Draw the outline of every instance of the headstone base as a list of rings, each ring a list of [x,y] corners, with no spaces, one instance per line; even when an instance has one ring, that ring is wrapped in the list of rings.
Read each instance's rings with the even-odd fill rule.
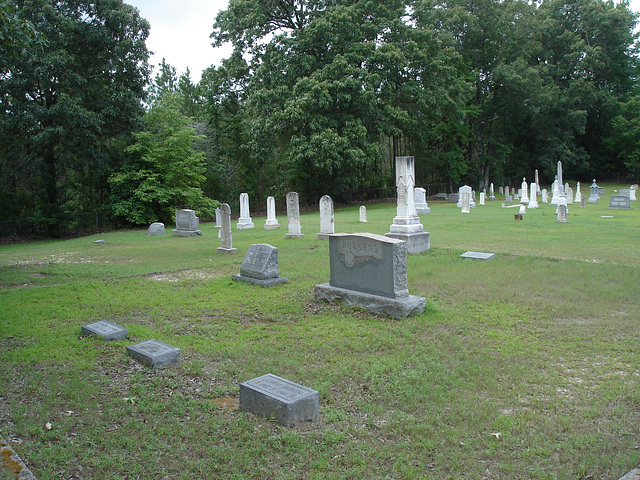
[[[285,238],[303,238],[306,236],[303,234],[297,234],[287,233],[286,235],[285,233]]]
[[[430,235],[428,232],[410,233],[401,233],[389,232],[384,235],[388,237],[401,240],[406,242],[407,252],[411,254],[416,254],[421,253],[430,249]]]
[[[267,374],[240,384],[240,410],[250,412],[276,421],[282,425],[291,427],[303,422],[316,421],[319,416],[319,392],[271,374]]]
[[[420,207],[416,206],[416,213],[419,214],[430,214],[430,209],[427,205],[427,207]]]
[[[280,225],[278,224],[266,224],[265,222],[264,229],[267,230],[272,230],[280,228]]]
[[[320,240],[328,240],[330,234],[322,233],[317,233],[316,236],[317,239]]]
[[[219,247],[216,249],[218,252],[225,253],[235,253],[237,250],[237,248],[229,248]]]
[[[280,277],[264,279],[260,279],[237,274],[232,275],[232,280],[245,282],[258,285],[265,288],[277,285],[288,282],[289,279],[285,277]]]
[[[100,321],[90,324],[81,326],[81,335],[86,336],[94,335],[99,336],[108,341],[125,339],[128,334],[128,329],[125,328],[105,320]]]
[[[411,295],[399,298],[390,298],[341,288],[333,287],[328,283],[315,285],[315,297],[317,301],[326,301],[331,303],[337,299],[341,300],[346,304],[350,306],[360,307],[377,314],[384,314],[396,318],[404,318],[411,314],[420,314],[425,310],[426,304],[426,298]]]
[[[243,229],[253,229],[254,227],[254,223],[250,221],[246,222],[242,222],[239,220],[237,224],[237,228],[238,230]]]
[[[152,339],[125,348],[128,355],[143,364],[153,368],[163,368],[171,366],[181,366],[181,353],[180,349],[159,341]]]
[[[186,237],[202,235],[202,234],[201,230],[183,230],[176,229],[172,230],[172,235],[175,236],[179,236]]]

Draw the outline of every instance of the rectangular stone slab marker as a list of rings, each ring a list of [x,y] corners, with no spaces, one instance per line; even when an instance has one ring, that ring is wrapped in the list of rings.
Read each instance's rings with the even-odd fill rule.
[[[181,366],[181,352],[179,348],[167,344],[153,339],[145,341],[125,348],[128,355],[143,364],[155,368],[162,368],[170,366]]]
[[[94,335],[99,336],[109,341],[114,340],[120,340],[125,338],[128,334],[128,329],[125,328],[111,322],[104,320],[81,326],[81,335],[86,336]]]
[[[477,252],[469,251],[464,253],[459,257],[464,258],[482,260],[487,260],[491,259],[495,257],[495,254],[491,253],[481,252]]]
[[[319,393],[316,391],[272,374],[267,374],[240,384],[240,410],[247,411],[276,421],[284,426],[292,426],[307,421],[317,421],[319,414]]]

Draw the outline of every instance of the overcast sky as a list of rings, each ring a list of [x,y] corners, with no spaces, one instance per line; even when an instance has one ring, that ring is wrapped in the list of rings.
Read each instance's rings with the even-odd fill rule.
[[[142,17],[149,21],[151,29],[146,48],[155,53],[150,60],[150,64],[155,66],[154,75],[158,70],[157,66],[165,58],[167,62],[176,68],[179,76],[189,67],[191,72],[191,78],[195,84],[199,81],[203,70],[212,65],[218,66],[223,58],[227,58],[231,52],[229,47],[212,48],[209,36],[213,30],[212,26],[219,11],[227,8],[228,0],[123,0],[138,9]],[[640,0],[632,0],[630,4],[633,11],[640,12]]]

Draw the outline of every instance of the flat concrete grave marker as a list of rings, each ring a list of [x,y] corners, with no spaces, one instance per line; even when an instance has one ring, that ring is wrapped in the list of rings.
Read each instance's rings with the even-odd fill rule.
[[[347,305],[360,307],[376,313],[381,313],[398,318],[405,317],[412,313],[423,313],[427,301],[422,297],[409,295],[407,284],[407,247],[405,241],[368,233],[345,234],[340,233],[329,236],[330,264],[330,282],[316,285],[315,290],[316,300],[331,302],[339,298]]]
[[[127,354],[134,359],[143,364],[153,368],[163,368],[171,366],[181,366],[181,352],[179,348],[167,344],[153,339],[126,347]]]
[[[609,209],[630,209],[630,200],[629,196],[621,195],[611,195],[610,198]]]
[[[125,339],[128,334],[128,329],[125,328],[106,320],[102,320],[90,324],[81,326],[81,335],[86,336],[90,336],[92,335],[99,336],[108,341]]]
[[[459,256],[465,259],[488,260],[495,258],[495,254],[492,253],[468,251]]]
[[[283,425],[291,427],[303,422],[316,421],[319,416],[319,393],[316,391],[272,374],[267,374],[240,384],[240,410],[245,411],[274,420]]]
[[[149,227],[147,233],[147,235],[165,235],[165,227],[164,223],[158,222],[153,222]]]
[[[264,287],[268,287],[287,282],[289,278],[279,277],[278,252],[278,248],[267,244],[253,244],[249,248],[240,268],[240,274],[231,276],[233,280],[256,284]]]

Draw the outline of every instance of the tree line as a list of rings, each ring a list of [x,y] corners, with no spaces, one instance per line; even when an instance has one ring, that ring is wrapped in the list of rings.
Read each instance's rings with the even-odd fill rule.
[[[299,191],[303,202],[313,204],[324,194],[345,202],[393,195],[395,155],[414,155],[417,185],[434,184],[451,192],[464,182],[480,189],[496,184],[515,184],[538,169],[543,181],[552,182],[557,162],[562,160],[567,177],[579,179],[618,175],[637,181],[640,170],[640,98],[638,94],[636,16],[625,2],[594,0],[546,1],[500,0],[234,0],[212,20],[212,45],[232,44],[234,52],[219,65],[206,69],[195,85],[188,70],[180,75],[164,61],[153,77],[146,43],[149,26],[136,9],[119,0],[0,0],[0,204],[7,220],[26,217],[43,234],[54,235],[79,226],[81,215],[98,212],[110,224],[170,221],[173,209],[186,206],[210,216],[218,200],[231,201],[244,191],[259,202],[269,194],[283,199],[287,191]]]

